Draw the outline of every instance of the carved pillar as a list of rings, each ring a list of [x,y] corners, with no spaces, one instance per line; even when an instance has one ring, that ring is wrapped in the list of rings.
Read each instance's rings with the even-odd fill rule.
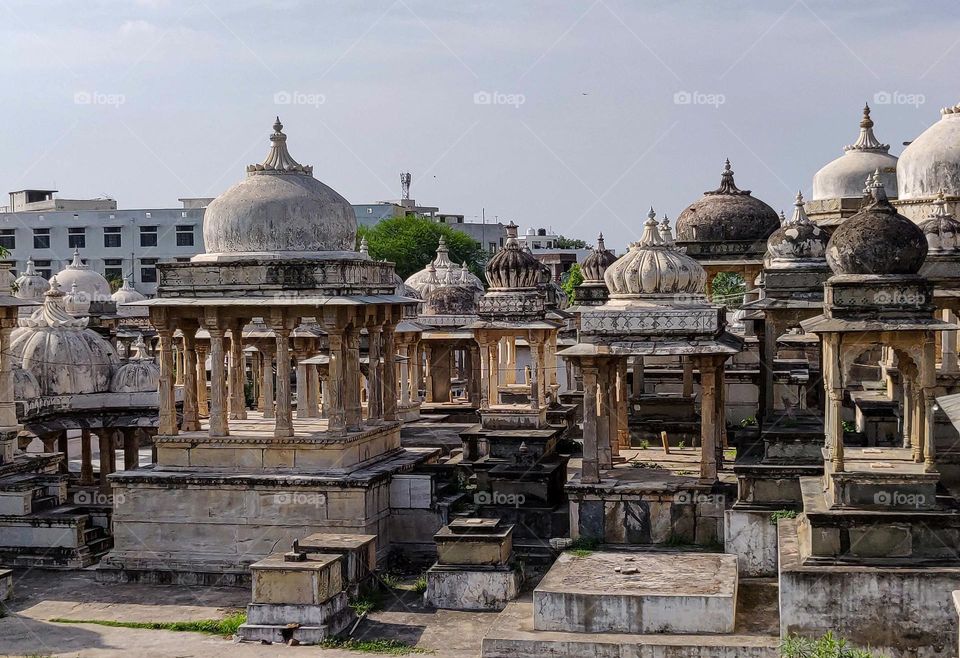
[[[295,350],[296,366],[296,392],[297,396],[296,413],[296,418],[305,418],[309,417],[308,406],[308,390],[309,384],[308,379],[307,366],[301,362],[306,358],[306,350],[301,347]]]
[[[11,344],[11,337],[13,330],[17,325],[17,321],[15,317],[0,319],[0,432],[15,432],[19,427],[16,415],[13,372],[12,374],[13,360],[10,350]],[[17,312],[14,307],[13,312]]]
[[[229,361],[230,365],[230,418],[243,420],[247,418],[244,387],[246,377],[245,372],[242,331],[245,321],[240,319],[231,322],[230,357]]]
[[[274,436],[278,438],[293,436],[293,419],[290,384],[291,367],[290,338],[291,328],[284,318],[277,318],[272,325],[276,337],[277,373],[276,396],[276,404]]]
[[[408,344],[404,343],[399,347],[401,359],[400,366],[400,401],[404,407],[410,403],[410,373],[409,350]]]
[[[329,407],[330,395],[328,385],[328,375],[320,375],[320,391],[321,389],[320,398],[321,402],[320,411],[320,417],[326,419],[329,417]]]
[[[480,350],[476,342],[471,341],[468,347],[468,351],[470,362],[468,386],[470,402],[473,407],[479,406],[481,397],[480,372]]]
[[[105,495],[109,495],[111,488],[108,479],[109,474],[113,472],[111,469],[112,460],[110,455],[113,449],[112,442],[112,432],[105,428],[95,430],[99,440],[100,479],[99,486],[100,492]],[[169,357],[171,368],[173,364],[173,358],[171,353]],[[171,385],[174,380],[171,374]]]
[[[502,341],[503,347],[502,354],[503,358],[499,360],[503,370],[503,384],[510,385],[516,383],[517,362],[516,351],[516,336],[508,336]]]
[[[538,332],[531,331],[529,337],[529,346],[531,357],[530,382],[530,405],[532,409],[537,410],[541,409],[542,401],[541,388],[540,384],[542,375],[542,345]]]
[[[934,334],[928,332],[923,343],[923,349],[920,367],[920,375],[923,399],[923,460],[925,472],[934,472],[936,468],[935,411],[936,374],[935,361],[935,347]],[[952,358],[956,359],[955,353]]]
[[[357,431],[361,429],[362,419],[359,388],[360,384],[359,349],[359,330],[353,325],[349,325],[344,333],[345,351],[346,355],[344,383],[345,417],[346,426],[348,431]]]
[[[489,408],[490,378],[490,359],[489,361],[490,352],[488,343],[485,340],[479,339],[480,359],[480,410],[486,410]]]
[[[185,368],[184,359],[184,351],[182,348],[181,344],[174,343],[175,370],[175,386],[183,386],[183,377]]]
[[[261,388],[263,401],[260,407],[264,419],[270,419],[275,418],[274,364],[273,350],[266,346],[262,346],[260,350],[262,364],[261,366],[262,378]]]
[[[345,427],[345,415],[343,395],[343,374],[344,348],[340,327],[332,327],[328,329],[329,351],[328,380],[324,397],[326,413],[328,420],[328,430],[335,432],[342,432]]]
[[[598,390],[593,394],[596,398],[598,420],[596,422],[597,451],[599,468],[604,469],[612,468],[611,438],[611,427],[609,419],[611,412],[608,392],[610,387],[610,365],[607,359],[599,360],[598,371]]]
[[[253,402],[253,407],[262,412],[263,406],[263,401],[261,384],[262,380],[262,355],[258,352],[250,353],[250,366],[251,370],[250,377],[251,390]]]
[[[823,359],[822,368],[824,372],[824,379],[828,410],[825,416],[826,424],[825,431],[827,442],[831,455],[831,467],[834,472],[844,472],[844,438],[842,412],[843,390],[843,378],[841,346],[841,335],[835,334],[824,334],[822,341],[823,345]]]
[[[308,365],[308,417],[315,418],[319,417],[319,395],[320,389],[319,366],[316,364]]]
[[[425,402],[430,403],[434,402],[433,396],[432,353],[432,347],[428,344],[423,347],[425,358],[425,370],[424,374],[425,378]]]
[[[634,358],[632,385],[632,396],[638,398],[642,395],[644,386],[644,360],[642,356]]]
[[[420,343],[419,339],[415,339],[411,346],[410,376],[411,384],[411,400],[414,402],[421,402],[420,394],[421,364]]]
[[[92,460],[91,431],[88,429],[81,429],[81,461],[80,484],[89,486],[94,483]]]
[[[498,360],[498,341],[487,338],[487,348],[489,367],[488,381],[489,385],[488,396],[488,407],[499,405],[499,384],[500,370]]]
[[[139,430],[135,428],[127,428],[123,430],[123,444],[124,470],[136,470],[139,466]],[[191,371],[187,358],[193,351],[189,348],[185,348],[184,354],[185,358],[184,367],[184,374],[188,379],[191,372],[195,372],[195,368]]]
[[[593,359],[585,359],[581,366],[583,378],[584,393],[583,400],[583,451],[581,475],[581,483],[586,484],[595,484],[600,482],[599,465],[597,407],[597,384],[598,374],[596,365]]]
[[[159,404],[159,433],[164,436],[177,434],[174,388],[173,338],[172,326],[168,325],[157,326],[159,340],[160,362],[160,376],[158,392]]]
[[[207,349],[197,344],[196,349],[196,369],[197,391],[197,412],[199,417],[209,417],[207,378],[206,364],[207,356]]]
[[[226,374],[224,348],[224,329],[219,326],[207,326],[210,335],[211,383],[209,406],[209,437],[223,437],[229,435],[229,427],[227,417],[227,397]]]
[[[693,396],[694,385],[693,370],[694,370],[693,363],[690,357],[682,356],[681,358],[683,370],[682,379],[682,397],[689,398]]]
[[[195,328],[191,325],[183,328],[183,414],[182,428],[185,432],[200,431],[200,426],[198,411],[198,393]]]
[[[912,437],[913,433],[912,424],[914,412],[913,411],[913,403],[914,399],[913,390],[913,385],[904,372],[902,396],[902,447],[909,449],[912,444]]]
[[[606,405],[607,411],[606,420],[608,424],[608,438],[610,446],[611,468],[615,459],[619,458],[619,448],[620,444],[619,431],[620,427],[619,416],[618,387],[618,368],[620,359],[609,359],[607,365],[607,377],[601,393],[607,396]]]
[[[619,448],[624,449],[630,448],[630,443],[628,423],[628,398],[629,396],[627,386],[627,358],[620,358],[617,363],[617,435]]]
[[[61,472],[65,473],[69,473],[69,463],[70,459],[69,450],[69,443],[66,429],[58,432],[57,443],[58,443],[57,452],[62,453],[64,457],[63,461],[61,464]]]
[[[397,391],[395,358],[396,350],[395,325],[389,324],[384,326],[382,331],[384,359],[387,364],[383,371],[383,416],[386,421],[397,421]]]
[[[375,424],[380,422],[383,417],[383,403],[391,394],[395,397],[395,391],[391,392],[385,387],[381,388],[381,379],[380,374],[382,370],[380,365],[381,357],[380,345],[381,341],[381,325],[368,325],[368,353],[369,361],[367,385],[368,415],[368,421]],[[389,360],[389,354],[384,353],[384,358]],[[394,365],[390,362],[389,367]]]
[[[947,331],[942,333],[941,340],[941,365],[943,373],[956,373],[958,369],[957,340],[958,331]],[[942,314],[944,322],[956,322],[956,317],[950,309],[943,309]]]
[[[702,357],[699,363],[699,367],[701,375],[701,453],[700,476],[701,482],[712,483],[717,480],[716,448],[718,441],[716,410],[717,368],[712,357]]]

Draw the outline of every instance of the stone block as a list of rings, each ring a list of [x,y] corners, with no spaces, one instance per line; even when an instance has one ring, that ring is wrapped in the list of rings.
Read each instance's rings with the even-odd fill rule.
[[[295,451],[290,449],[269,447],[263,450],[263,467],[268,469],[273,468],[294,468]]]
[[[318,605],[325,602],[343,590],[341,555],[309,554],[305,561],[286,562],[283,554],[274,554],[250,566],[253,592],[252,599],[253,603]]]
[[[508,602],[518,596],[521,580],[521,574],[510,566],[489,568],[435,565],[427,571],[427,587],[425,598],[426,604],[439,609],[493,611],[502,610]]]
[[[442,528],[434,537],[437,546],[438,564],[452,566],[502,566],[508,564],[512,554],[514,525],[500,525],[498,519],[458,519],[446,527]]]
[[[879,524],[863,527],[853,527],[849,529],[850,554],[857,557],[906,557],[912,554],[912,535],[910,526],[903,524]]]
[[[0,491],[0,515],[6,515],[21,516],[31,513],[31,501],[33,494],[33,489],[19,491],[15,490],[11,491]]]
[[[724,539],[726,553],[736,555],[738,559],[738,572],[742,577],[769,577],[777,574],[777,528],[771,521],[771,513],[767,511],[744,511],[732,509],[726,511]]]
[[[322,533],[315,533],[296,542],[296,549],[309,553],[336,554],[342,556],[343,586],[358,584],[370,576],[376,570],[376,545],[377,539],[376,535],[362,534]]]

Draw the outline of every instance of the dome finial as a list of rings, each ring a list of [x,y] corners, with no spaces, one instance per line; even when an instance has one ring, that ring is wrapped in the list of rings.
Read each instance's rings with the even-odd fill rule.
[[[655,211],[652,206],[648,214],[648,218],[644,224],[644,231],[638,244],[645,246],[664,244],[660,234]]]
[[[369,257],[369,247],[368,242],[366,236],[362,236],[359,248],[359,252],[362,256]]]
[[[596,248],[597,250],[601,251],[605,250],[604,237],[602,231],[598,234],[598,238]]]
[[[287,136],[282,132],[283,126],[278,115],[273,125],[273,132],[270,136],[271,148],[265,160],[260,164],[248,165],[247,170],[248,175],[263,173],[280,174],[291,174],[312,175],[312,166],[299,164],[289,153],[286,142]]]
[[[945,197],[944,189],[941,187],[933,204],[935,209],[932,215],[934,217],[945,217],[950,215],[946,208],[947,204]]]
[[[68,268],[73,269],[84,269],[87,267],[80,256],[79,248],[75,248],[72,261]]]
[[[717,195],[721,194],[732,195],[749,195],[751,190],[740,190],[736,185],[734,181],[734,175],[729,158],[725,159],[724,169],[721,176],[721,182],[720,187],[715,190],[704,192],[705,195]]]
[[[659,234],[664,244],[673,247],[675,244],[669,219],[665,212],[659,226]]]
[[[798,190],[795,200],[793,214],[788,223],[791,225],[804,225],[811,224],[811,221],[805,211],[802,191]]]
[[[843,151],[848,151],[852,150],[886,152],[889,150],[889,144],[883,144],[876,138],[873,132],[874,123],[870,115],[871,111],[869,105],[865,104],[862,117],[860,124],[860,133],[858,139],[854,144],[845,146]]]

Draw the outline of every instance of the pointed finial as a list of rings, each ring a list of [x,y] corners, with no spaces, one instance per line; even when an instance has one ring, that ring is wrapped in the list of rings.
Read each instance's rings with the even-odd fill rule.
[[[789,223],[790,225],[809,224],[811,220],[810,220],[805,211],[804,202],[802,191],[799,190],[795,198],[794,209],[793,215]]]
[[[787,221],[783,210],[781,209],[779,213],[780,221],[781,226],[786,225]]]
[[[80,256],[79,248],[75,248],[72,261],[69,268],[74,269],[80,269],[84,267],[83,261]]]
[[[595,250],[601,252],[605,250],[605,246],[603,234],[601,231],[598,236],[597,244]]]
[[[273,128],[274,132],[270,135],[271,147],[267,156],[263,162],[259,164],[248,165],[246,169],[248,175],[254,175],[262,173],[277,174],[299,174],[312,175],[312,166],[302,165],[292,158],[286,145],[287,137],[282,131],[283,125],[277,115]]]
[[[880,171],[878,168],[874,173],[872,178],[871,195],[874,202],[888,201],[885,189],[880,177]]]
[[[871,111],[869,105],[865,103],[862,116],[860,123],[860,131],[858,139],[854,144],[845,146],[843,151],[855,150],[885,152],[889,151],[889,145],[880,143],[873,132],[874,123],[870,115]]]
[[[672,231],[668,216],[665,213],[659,226],[659,233],[664,243],[672,247],[675,243],[672,235]]]
[[[362,236],[359,249],[359,253],[364,256],[369,257],[369,249],[368,242],[366,236]]]
[[[34,262],[31,257],[29,257],[26,266],[25,275],[34,275],[36,274]]]
[[[734,181],[734,173],[729,158],[726,158],[723,171],[721,177],[721,182],[720,187],[715,190],[704,192],[705,195],[715,195],[719,194],[734,195],[749,195],[751,190],[740,190],[736,185]]]
[[[273,125],[274,134],[275,133],[282,133],[283,125],[280,120],[278,115]]]
[[[655,210],[651,207],[644,225],[644,229],[638,244],[644,246],[659,244],[663,243],[658,227]]]
[[[652,205],[647,215],[648,219],[648,223],[651,221],[655,222],[656,220],[656,213]]]
[[[61,290],[61,286],[57,279],[56,275],[53,275],[49,281],[49,289],[45,294],[49,296],[64,296]]]

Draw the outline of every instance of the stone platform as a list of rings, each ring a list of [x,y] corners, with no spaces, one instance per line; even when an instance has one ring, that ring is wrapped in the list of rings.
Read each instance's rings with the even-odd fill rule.
[[[612,552],[603,551],[581,556],[564,552],[535,590],[533,596],[534,609],[533,628],[538,631],[558,631],[578,633],[690,634],[733,633],[735,625],[738,578],[736,557],[725,554]]]

